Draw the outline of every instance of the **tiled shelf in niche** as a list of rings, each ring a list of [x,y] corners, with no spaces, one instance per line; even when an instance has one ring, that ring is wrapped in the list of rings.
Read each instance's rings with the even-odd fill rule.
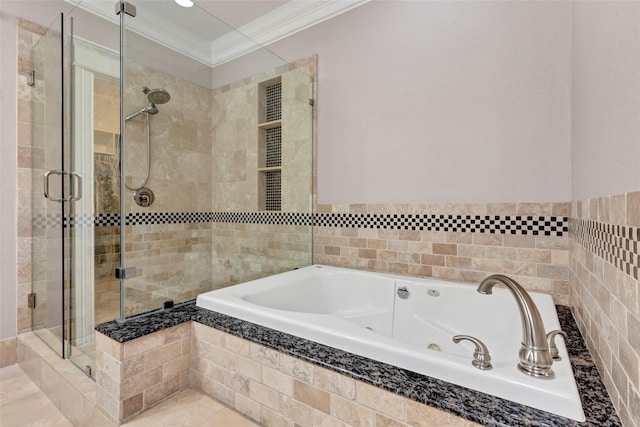
[[[277,77],[258,83],[260,96],[259,99],[259,121],[262,123],[266,123],[282,119],[282,80],[281,76],[277,76]]]
[[[259,210],[280,211],[282,206],[282,83],[281,76],[259,83],[259,110],[258,115],[260,123],[258,125],[258,162]]]

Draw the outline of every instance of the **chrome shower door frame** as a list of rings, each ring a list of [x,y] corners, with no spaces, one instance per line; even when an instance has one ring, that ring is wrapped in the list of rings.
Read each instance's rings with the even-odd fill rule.
[[[82,178],[72,169],[70,125],[70,66],[72,59],[72,18],[63,12],[44,33],[31,49],[31,62],[34,77],[32,87],[32,148],[33,152],[31,164],[32,182],[34,186],[42,184],[42,191],[32,193],[32,262],[31,326],[35,333],[63,358],[69,355],[72,323],[70,313],[73,308],[71,299],[72,229],[73,206],[82,196]],[[42,125],[42,133],[36,130]],[[43,103],[39,109],[36,102]]]

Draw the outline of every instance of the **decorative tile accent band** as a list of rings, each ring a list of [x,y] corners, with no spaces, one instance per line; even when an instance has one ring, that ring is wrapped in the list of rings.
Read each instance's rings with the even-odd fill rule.
[[[290,225],[309,226],[313,225],[313,214],[309,213],[274,212],[213,212],[211,215],[211,222],[226,223],[242,223],[261,224],[284,225]]]
[[[144,225],[167,224],[202,223],[206,223],[211,222],[211,213],[207,212],[178,212],[174,213],[168,212],[138,212],[125,214],[125,225]],[[120,215],[116,213],[114,214],[98,214],[95,218],[91,217],[84,217],[80,219],[82,225],[90,225],[87,223],[93,219],[95,226],[119,226]],[[70,225],[79,225],[78,219]]]
[[[563,236],[568,230],[567,217],[522,216],[466,215],[408,214],[365,214],[334,213],[330,214],[314,214],[314,226],[385,229],[416,230],[502,234],[540,235],[553,236]]]
[[[126,215],[126,225],[176,224],[183,223],[239,223],[335,227],[434,231],[524,235],[564,236],[568,231],[568,218],[556,216],[529,216],[461,215],[411,214],[362,214],[340,213],[320,213],[316,214],[283,212],[208,212],[186,213],[153,213],[130,213]],[[65,218],[64,226],[119,226],[119,214],[99,214],[95,217],[84,215],[77,215]],[[35,225],[41,227],[61,224],[54,216],[35,218]]]
[[[636,279],[640,279],[640,228],[618,225],[608,224],[591,220],[570,218],[569,223],[569,231],[570,235],[577,243],[615,266],[622,271]]]
[[[62,216],[59,212],[55,214],[34,214],[31,219],[31,225],[36,229],[55,228],[59,228],[62,224]]]
[[[291,225],[312,226],[312,214],[306,213],[274,212],[183,212],[174,213],[166,212],[151,212],[149,213],[128,213],[125,218],[125,225],[146,225],[169,224],[202,223],[237,223],[283,225]],[[34,217],[33,224],[36,228],[54,227],[92,227],[119,226],[120,217],[119,213],[102,213],[95,216],[82,214],[64,217],[64,223],[60,214],[39,215]]]

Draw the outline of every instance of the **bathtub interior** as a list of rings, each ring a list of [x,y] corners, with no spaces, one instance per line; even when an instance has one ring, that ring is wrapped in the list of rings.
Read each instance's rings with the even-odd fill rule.
[[[476,347],[467,340],[456,344],[451,340],[454,335],[470,335],[482,341],[489,349],[493,364],[513,363],[521,345],[522,337],[522,329],[519,313],[514,299],[508,290],[495,288],[492,295],[483,295],[475,291],[475,286],[441,283],[424,286],[397,280],[395,288],[402,287],[407,288],[411,294],[405,299],[395,297],[392,339],[432,351],[439,351],[469,359]],[[531,294],[532,298],[543,314],[546,330],[559,329],[555,312],[549,313],[548,307],[554,307],[552,298],[548,295],[540,294]]]
[[[261,290],[243,295],[241,299],[249,303],[277,310],[334,316],[347,320],[384,337],[405,343],[427,351],[439,351],[468,359],[476,347],[468,341],[453,344],[452,337],[459,334],[470,335],[481,340],[490,350],[494,363],[512,363],[520,347],[522,329],[520,324],[511,320],[519,318],[518,308],[508,290],[496,287],[492,296],[477,293],[474,286],[427,280],[417,283],[412,280],[400,280],[386,276],[349,271],[332,270],[322,275],[301,277],[282,275],[282,280],[272,285],[264,285]],[[551,296],[532,293],[532,297],[539,307],[553,306]],[[400,287],[409,290],[409,296],[405,299],[399,297],[397,291]],[[545,315],[545,320],[553,316]]]
[[[248,292],[237,294],[243,301],[260,306],[284,311],[335,316],[351,321],[362,327],[376,332],[387,337],[393,337],[392,331],[394,308],[394,295],[395,289],[389,285],[389,277],[376,277],[369,274],[351,274],[346,272],[334,271],[325,275],[307,276],[281,275],[281,282],[270,284],[266,284],[258,291],[254,293]]]

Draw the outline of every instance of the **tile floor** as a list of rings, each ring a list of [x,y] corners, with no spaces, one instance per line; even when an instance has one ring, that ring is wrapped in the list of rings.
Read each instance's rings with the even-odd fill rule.
[[[16,364],[5,368],[0,369],[0,425],[4,427],[33,426],[72,427],[72,425],[57,408]]]
[[[130,427],[184,427],[197,426],[220,427],[250,427],[259,425],[211,398],[192,389],[185,389],[123,425]],[[0,426],[5,427],[74,427],[20,368],[18,364],[0,369]]]

